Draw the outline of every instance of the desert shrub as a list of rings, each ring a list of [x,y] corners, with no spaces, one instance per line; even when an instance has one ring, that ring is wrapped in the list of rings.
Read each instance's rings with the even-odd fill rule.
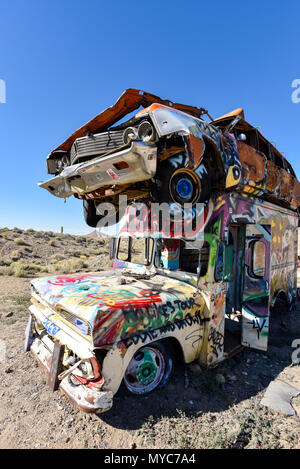
[[[53,263],[64,260],[65,258],[65,256],[61,254],[56,254],[52,256],[50,262],[51,263]]]
[[[27,264],[19,262],[15,262],[15,263],[11,265],[12,270],[12,274],[17,277],[24,277],[31,276],[41,271],[41,267],[38,266],[33,264]]]
[[[71,255],[74,257],[79,257],[81,256],[81,252],[76,250],[72,251],[71,250]],[[68,250],[66,253],[67,254],[69,254]]]
[[[17,238],[14,240],[15,244],[20,245],[26,245],[26,244],[23,238]]]
[[[76,238],[74,239],[79,243],[85,243],[87,241],[85,237],[81,236],[79,236]]]
[[[38,238],[43,238],[44,236],[43,232],[41,231],[36,231],[34,234],[35,237]]]
[[[13,275],[13,271],[11,267],[9,266],[5,266],[1,268],[0,267],[0,271],[1,275],[5,275],[9,276]]]
[[[54,240],[49,240],[48,243],[49,246],[51,246],[55,247],[55,243]]]
[[[94,248],[90,248],[89,247],[88,252],[93,255],[98,255],[100,251],[99,249]]]
[[[30,247],[26,246],[22,246],[21,249],[23,252],[28,253],[32,253],[32,249]]]
[[[70,260],[60,261],[55,264],[53,264],[53,268],[55,272],[60,272],[65,274],[70,273],[76,272],[84,268],[88,267],[86,263],[82,262],[84,261],[80,259],[68,259]]]
[[[10,266],[10,265],[12,262],[12,260],[10,259],[0,259],[0,266]]]
[[[13,251],[12,251],[10,255],[12,260],[12,261],[16,261],[19,260],[22,255],[20,250],[15,250]]]

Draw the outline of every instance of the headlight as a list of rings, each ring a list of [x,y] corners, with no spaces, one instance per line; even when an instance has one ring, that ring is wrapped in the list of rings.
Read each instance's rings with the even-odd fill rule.
[[[137,132],[135,128],[133,127],[129,127],[127,128],[126,128],[123,134],[123,140],[125,144],[129,143],[130,141],[138,138]]]
[[[145,121],[141,123],[138,128],[138,137],[139,139],[144,141],[145,142],[152,142],[156,140],[156,132],[154,128],[148,121]]]

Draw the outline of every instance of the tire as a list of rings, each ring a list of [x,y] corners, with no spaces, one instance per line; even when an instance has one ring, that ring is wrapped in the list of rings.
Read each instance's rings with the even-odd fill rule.
[[[97,224],[107,215],[100,215],[97,213],[95,204],[93,200],[83,200],[83,212],[85,221],[88,226],[95,228],[99,225]],[[116,218],[112,217],[111,220],[107,219],[107,226],[113,225],[114,223],[119,221],[119,216],[118,207],[114,207],[116,208]]]
[[[93,201],[91,200],[83,200],[83,208],[84,218],[87,225],[91,227],[96,227],[101,217],[97,215],[95,205]]]
[[[210,172],[206,167],[205,163],[201,163],[195,172],[186,168],[188,161],[188,156],[184,151],[159,163],[156,174],[151,183],[151,188],[152,196],[155,202],[161,202],[174,203],[179,206],[183,206],[184,203],[194,204],[207,201],[209,197],[211,188],[211,177]]]
[[[146,395],[163,386],[168,382],[172,374],[174,367],[174,356],[172,347],[168,343],[154,342],[141,348],[135,353],[128,366],[124,374],[123,381],[123,387],[127,394],[142,395]]]

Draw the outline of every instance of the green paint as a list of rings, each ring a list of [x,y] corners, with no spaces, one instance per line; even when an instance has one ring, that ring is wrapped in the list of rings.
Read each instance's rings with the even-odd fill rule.
[[[142,363],[139,367],[137,371],[137,375],[138,379],[143,385],[147,385],[148,384],[154,380],[157,374],[157,366],[153,359],[153,358],[152,354],[147,350],[143,350],[144,356],[144,358]]]
[[[225,245],[224,250],[224,255],[223,274],[223,281],[231,282],[232,281],[233,269],[233,246],[231,245]]]
[[[215,221],[210,228],[209,232],[205,233],[205,241],[209,242],[210,247],[209,254],[209,266],[213,268],[214,268],[218,255],[219,244],[221,228],[221,219],[219,218],[215,220]],[[206,279],[209,279],[209,271],[208,271],[205,276]]]

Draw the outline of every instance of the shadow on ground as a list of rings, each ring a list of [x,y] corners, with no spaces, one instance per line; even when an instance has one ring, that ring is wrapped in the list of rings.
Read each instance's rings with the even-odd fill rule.
[[[147,396],[127,396],[118,393],[114,399],[113,409],[98,417],[103,421],[116,428],[133,430],[139,428],[152,415],[155,419],[165,416],[171,417],[177,414],[177,410],[183,411],[188,415],[195,415],[210,412],[221,412],[242,401],[252,399],[254,405],[259,403],[268,385],[288,366],[292,364],[292,354],[294,350],[291,346],[295,339],[300,339],[300,303],[298,303],[295,311],[287,313],[284,309],[280,308],[273,312],[270,322],[269,348],[267,352],[256,351],[251,349],[244,349],[239,355],[227,360],[214,369],[209,370],[201,369],[196,364],[188,365],[178,362],[171,381],[163,388]]]

